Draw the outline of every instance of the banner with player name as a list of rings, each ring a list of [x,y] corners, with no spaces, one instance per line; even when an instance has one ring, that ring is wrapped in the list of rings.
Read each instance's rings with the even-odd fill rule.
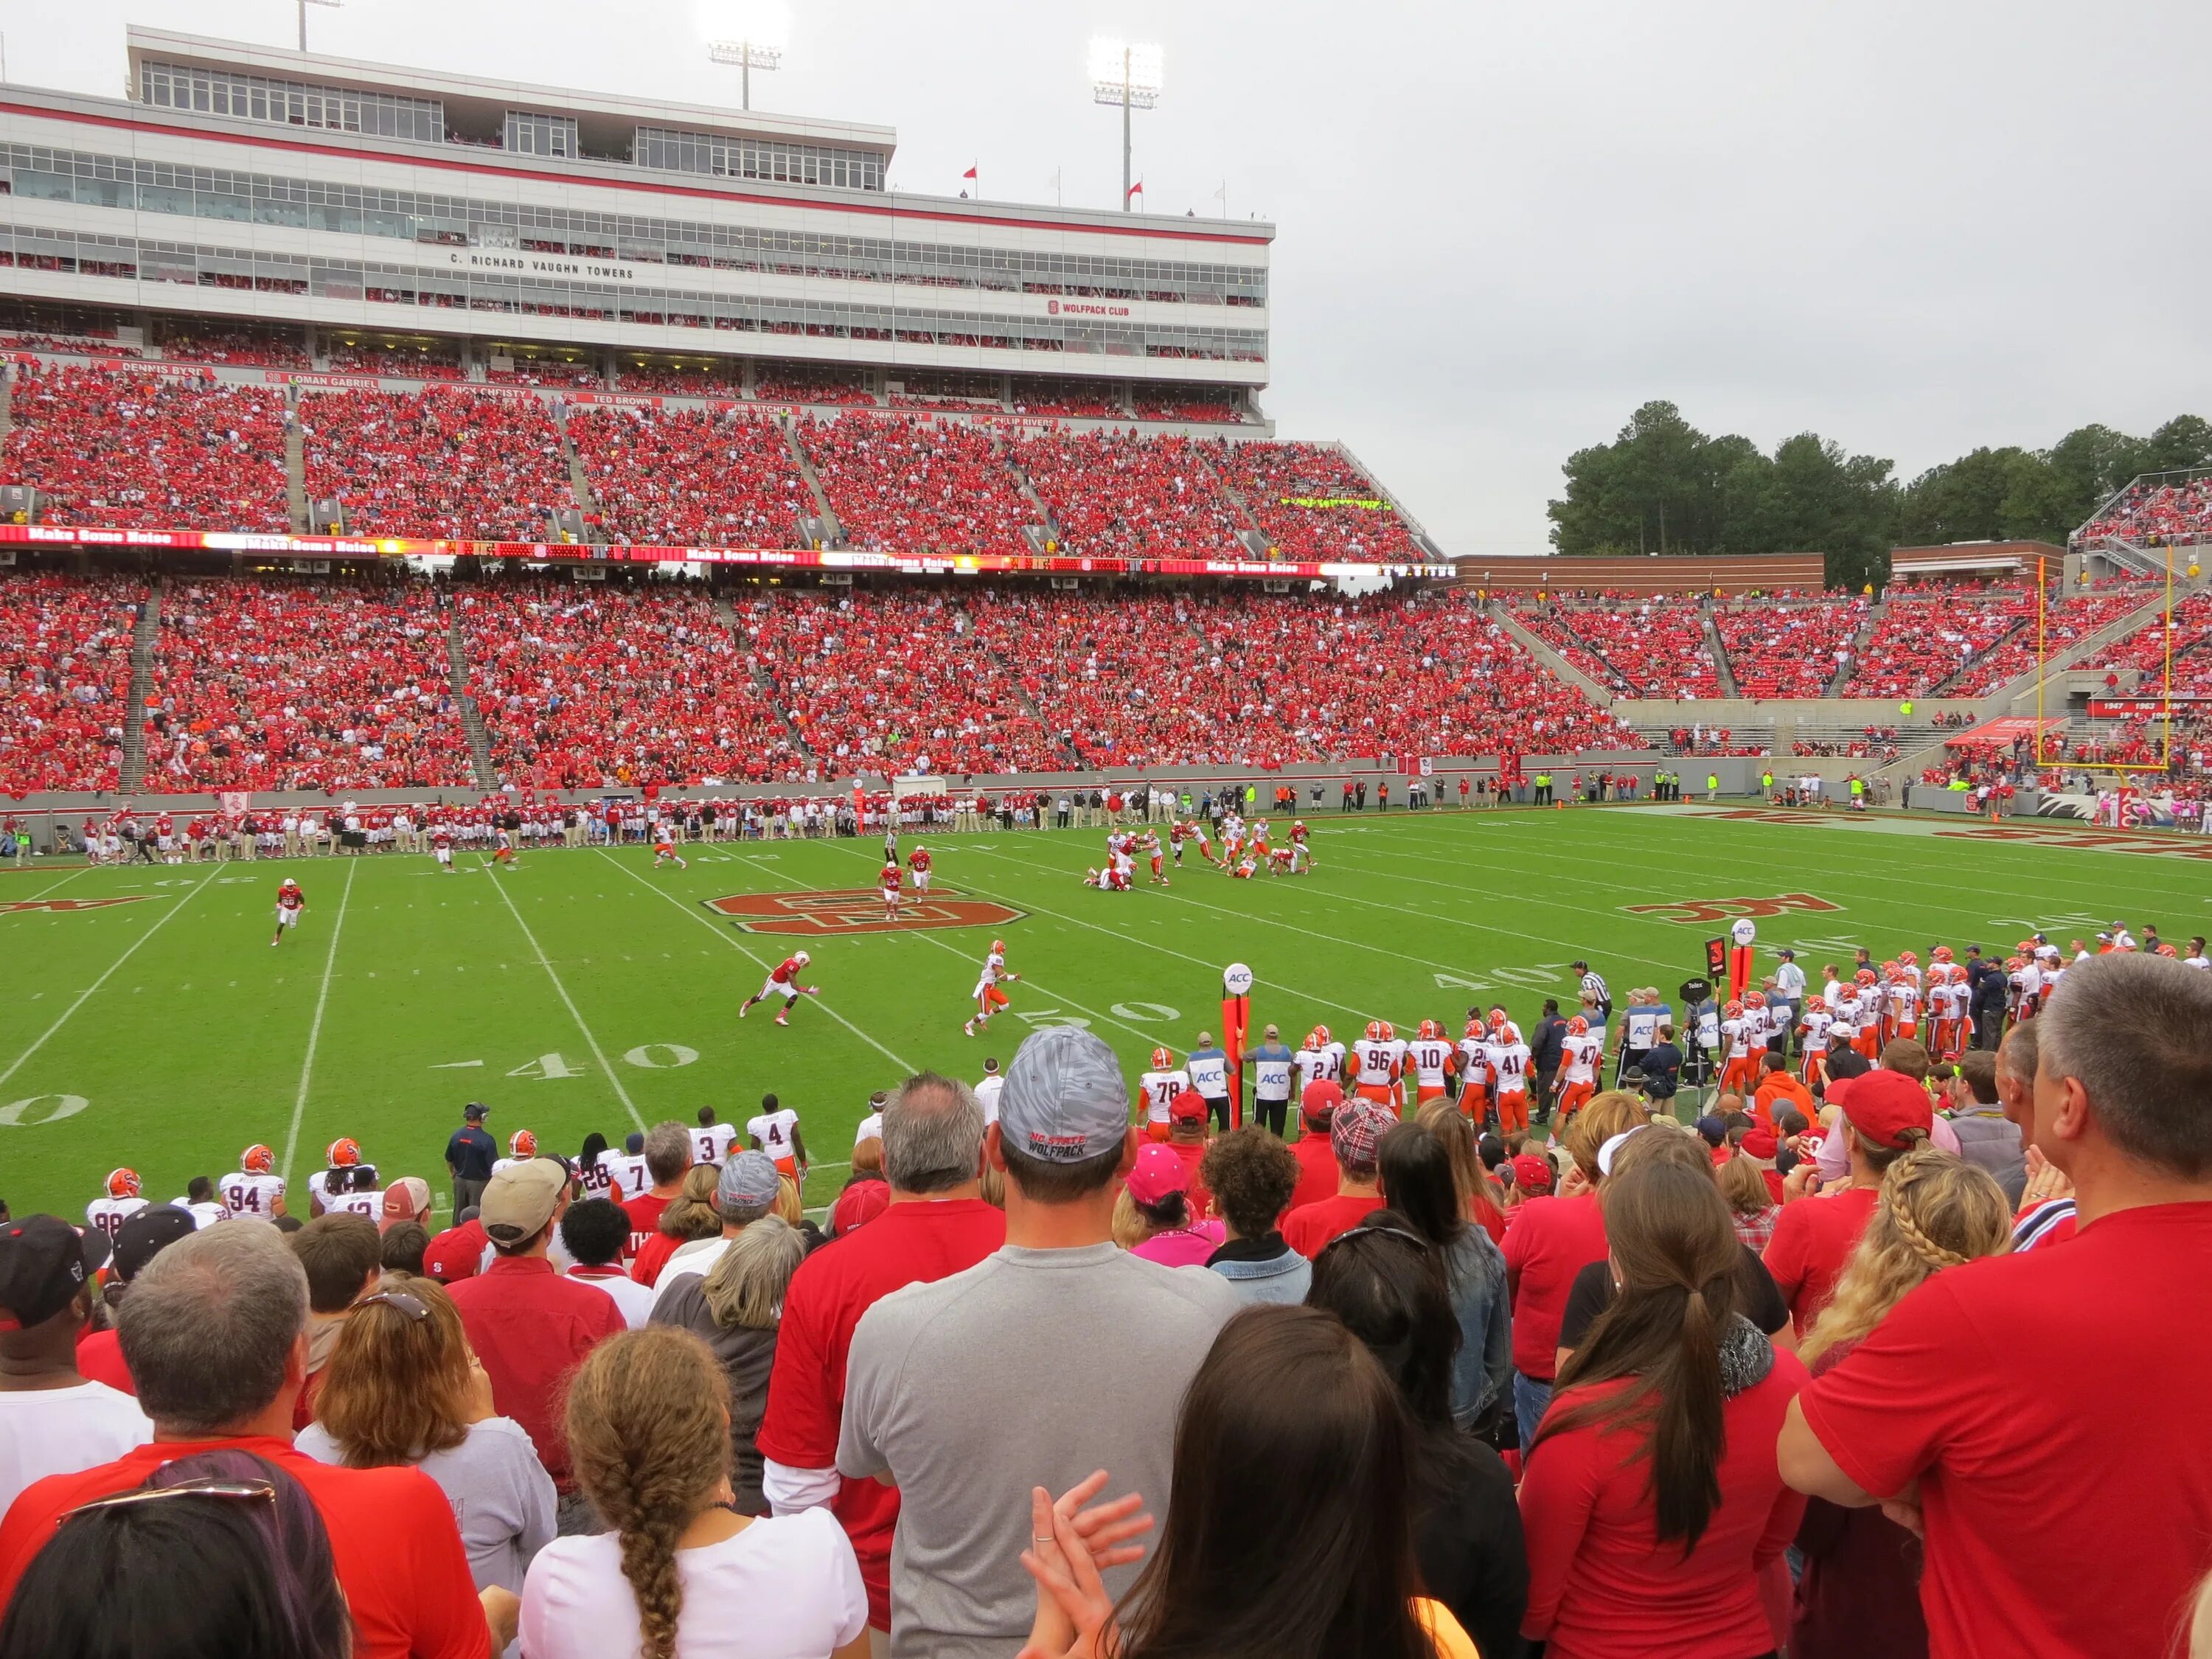
[[[425,539],[0,524],[0,544],[107,547],[321,558],[461,556],[519,560],[658,564],[689,562],[787,569],[873,570],[921,574],[961,574],[1012,573],[1318,580],[1379,574],[1394,579],[1448,578],[1455,574],[1451,564],[1282,562],[1200,558],[1131,558],[1058,556],[939,554],[827,550],[745,549]]]

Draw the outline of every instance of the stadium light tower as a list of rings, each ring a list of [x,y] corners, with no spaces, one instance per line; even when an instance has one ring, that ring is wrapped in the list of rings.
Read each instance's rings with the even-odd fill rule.
[[[720,0],[701,9],[711,61],[741,68],[741,108],[750,110],[750,76],[754,70],[771,71],[780,68],[788,34],[788,13],[785,7],[770,0],[755,3],[732,3]]]
[[[308,5],[313,4],[335,9],[343,8],[345,0],[298,0],[298,50],[304,53],[307,49],[307,16]]]
[[[1133,193],[1131,111],[1156,108],[1163,87],[1164,55],[1160,46],[1099,38],[1091,40],[1087,55],[1095,103],[1120,106],[1122,112],[1123,209],[1131,211]]]

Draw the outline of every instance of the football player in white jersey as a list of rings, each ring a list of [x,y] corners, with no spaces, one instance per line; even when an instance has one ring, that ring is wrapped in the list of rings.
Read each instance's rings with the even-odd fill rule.
[[[1307,1036],[1304,1044],[1292,1060],[1297,1069],[1300,1097],[1305,1087],[1317,1081],[1330,1080],[1343,1083],[1346,1053],[1343,1044],[1333,1041],[1327,1025],[1316,1025]]]
[[[126,1219],[146,1207],[149,1202],[143,1198],[141,1177],[128,1167],[113,1170],[106,1179],[104,1196],[87,1206],[88,1224],[107,1238],[111,1246]]]
[[[510,1137],[508,1157],[494,1160],[493,1175],[495,1178],[503,1170],[534,1158],[538,1156],[538,1141],[534,1133],[526,1129],[517,1129]]]
[[[273,1151],[266,1145],[258,1144],[246,1147],[240,1156],[240,1169],[225,1176],[219,1183],[218,1194],[228,1218],[252,1217],[270,1220],[284,1213],[285,1179],[274,1173]]]
[[[1559,1113],[1561,1123],[1595,1097],[1598,1066],[1602,1058],[1604,1039],[1601,1033],[1592,1030],[1588,1018],[1579,1014],[1569,1018],[1562,1041],[1562,1063]]]
[[[699,1109],[697,1115],[698,1126],[690,1132],[695,1162],[719,1168],[726,1159],[737,1133],[736,1126],[720,1122],[714,1107],[706,1106]]]
[[[972,1037],[987,1024],[991,1015],[1010,1006],[1010,996],[1000,988],[1004,982],[1018,981],[1020,976],[1006,969],[1004,939],[994,939],[982,963],[972,996],[976,1010],[963,1027],[965,1034]]]
[[[796,1111],[781,1106],[777,1096],[771,1093],[763,1096],[761,1112],[748,1121],[747,1133],[753,1147],[767,1153],[775,1161],[780,1173],[802,1185],[807,1160]]]
[[[1406,1043],[1395,1036],[1394,1026],[1386,1020],[1370,1021],[1364,1036],[1352,1043],[1355,1092],[1362,1097],[1399,1110],[1402,1101],[1400,1082],[1404,1068]]]
[[[172,1201],[172,1206],[185,1211],[193,1217],[196,1228],[203,1229],[228,1218],[224,1206],[218,1197],[215,1183],[211,1178],[204,1176],[191,1178],[185,1196]]]
[[[1808,1088],[1825,1083],[1831,1033],[1836,1021],[1824,997],[1816,994],[1807,998],[1804,1015],[1797,1028],[1801,1042],[1802,1077]]]
[[[1531,1054],[1516,1024],[1505,1018],[1504,1009],[1493,1009],[1492,1024],[1483,1044],[1486,1063],[1492,1077],[1493,1095],[1502,1133],[1527,1133],[1530,1121],[1526,1076]]]
[[[365,1162],[357,1140],[343,1137],[326,1148],[326,1170],[316,1177],[311,1189],[311,1211],[315,1214],[345,1212],[362,1214],[373,1221],[380,1219],[382,1194],[375,1167]]]
[[[1415,1038],[1407,1044],[1406,1053],[1415,1079],[1417,1106],[1446,1096],[1450,1076],[1457,1070],[1458,1058],[1455,1046],[1443,1036],[1442,1024],[1435,1019],[1422,1020]]]
[[[1156,1048],[1151,1054],[1151,1068],[1140,1074],[1139,1087],[1144,1097],[1147,1139],[1164,1142],[1170,1137],[1170,1106],[1176,1095],[1190,1086],[1188,1072],[1176,1066],[1172,1050],[1164,1046]]]
[[[611,1148],[599,1153],[593,1165],[600,1174],[595,1195],[611,1197],[614,1189],[618,1188],[625,1200],[649,1190],[651,1184],[643,1154],[643,1134],[632,1131],[620,1150]]]

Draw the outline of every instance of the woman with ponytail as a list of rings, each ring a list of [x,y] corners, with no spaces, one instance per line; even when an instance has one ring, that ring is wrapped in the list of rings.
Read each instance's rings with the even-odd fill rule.
[[[2012,1211],[2001,1187],[1989,1171],[1931,1148],[1905,1153],[1889,1166],[1882,1180],[1877,1203],[1830,1299],[1807,1335],[1801,1352],[1814,1377],[1839,1363],[1911,1292],[1936,1273],[2009,1249]],[[1846,1509],[1816,1498],[1810,1501],[1796,1540],[1806,1560],[1795,1599],[1790,1645],[1792,1659],[1829,1659],[1879,1652],[1887,1659],[1925,1659],[1929,1643],[1918,1593],[1922,1556],[1917,1539],[1875,1508]]]
[[[651,1326],[609,1339],[593,1350],[571,1382],[565,1419],[576,1480],[611,1532],[558,1539],[540,1551],[527,1574],[521,1617],[521,1649],[532,1659],[679,1659],[711,1653],[758,1659],[866,1659],[867,1600],[850,1543],[828,1509],[815,1509],[782,1518],[747,1518],[731,1510],[729,1391],[723,1369],[704,1342],[688,1331]]]
[[[1548,1642],[1547,1659],[1762,1659],[1778,1646],[1757,1581],[1793,1536],[1804,1501],[1781,1483],[1774,1449],[1789,1402],[1805,1379],[1796,1357],[1777,1350],[1741,1310],[1742,1249],[1710,1172],[1657,1158],[1626,1168],[1606,1183],[1605,1228],[1618,1294],[1559,1372],[1555,1394],[1529,1451],[1520,1497],[1532,1575],[1525,1635]]]

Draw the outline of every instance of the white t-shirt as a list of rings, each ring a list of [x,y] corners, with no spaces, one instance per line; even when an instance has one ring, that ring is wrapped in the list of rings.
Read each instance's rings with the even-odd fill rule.
[[[152,1425],[133,1397],[100,1382],[86,1381],[72,1387],[0,1392],[0,1508],[9,1504],[28,1485],[53,1474],[76,1473],[109,1462],[154,1438]]]
[[[818,1659],[860,1638],[867,1625],[866,1595],[850,1543],[829,1509],[811,1509],[787,1516],[757,1519],[744,1531],[719,1543],[677,1552],[683,1602],[674,1646],[677,1659]],[[559,1537],[539,1551],[529,1571],[522,1600],[520,1644],[531,1659],[632,1659],[641,1648],[635,1596],[622,1571],[618,1534]]]
[[[647,1322],[656,1297],[653,1288],[639,1284],[618,1267],[604,1274],[599,1272],[571,1266],[563,1276],[604,1291],[615,1301],[630,1329],[641,1328]]]
[[[712,1238],[690,1240],[678,1246],[662,1267],[651,1287],[655,1302],[679,1279],[688,1276],[702,1276],[711,1272],[729,1247],[731,1240],[719,1235]]]
[[[994,1073],[983,1078],[974,1085],[974,1092],[982,1109],[987,1127],[997,1121],[999,1115],[999,1097],[1004,1084],[1004,1073]]]

